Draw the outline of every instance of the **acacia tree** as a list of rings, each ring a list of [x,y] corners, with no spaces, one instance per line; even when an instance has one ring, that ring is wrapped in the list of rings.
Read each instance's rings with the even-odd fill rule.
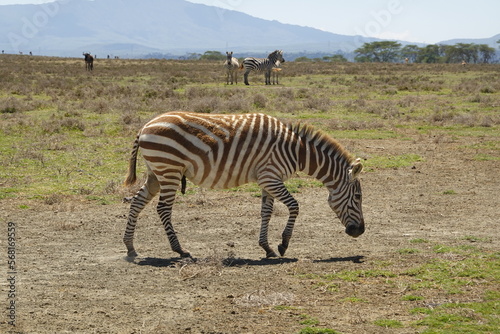
[[[417,45],[405,45],[401,50],[401,56],[404,58],[408,58],[409,62],[412,62],[410,63],[416,62],[420,49]]]
[[[227,58],[227,56],[218,51],[207,51],[199,58],[202,60],[223,60]]]
[[[347,62],[348,60],[342,55],[336,54],[338,55],[328,56],[323,57],[323,60],[329,62]]]
[[[436,63],[440,62],[441,57],[439,45],[432,44],[428,45],[421,49],[419,53],[417,58],[417,62],[424,63]]]
[[[399,57],[399,55],[401,44],[397,42],[391,41],[376,41],[378,42],[366,43],[361,47],[355,50],[356,55],[355,60],[359,62],[395,62]]]
[[[494,57],[496,52],[494,48],[490,47],[486,44],[482,44],[478,46],[479,57],[479,61],[483,63],[489,63]]]

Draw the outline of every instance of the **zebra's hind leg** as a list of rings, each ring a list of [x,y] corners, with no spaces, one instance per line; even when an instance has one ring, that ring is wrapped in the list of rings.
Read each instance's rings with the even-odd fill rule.
[[[182,248],[179,242],[171,221],[173,203],[174,203],[176,192],[181,181],[182,175],[176,173],[175,176],[173,174],[168,176],[168,178],[162,178],[160,182],[161,186],[160,197],[157,208],[158,213],[165,230],[172,250],[180,254],[181,257],[191,257],[190,253]]]
[[[124,235],[123,240],[127,248],[127,257],[135,257],[138,255],[134,248],[133,241],[136,224],[138,216],[144,208],[159,191],[159,184],[157,179],[155,175],[149,170],[147,178],[144,184],[132,199],[129,212],[128,220]]]
[[[244,74],[244,81],[245,85],[249,85],[248,79],[249,71],[246,71]]]
[[[259,244],[266,252],[266,258],[274,257],[278,257],[276,253],[270,248],[268,241],[268,227],[269,223],[273,210],[274,198],[270,195],[264,190],[262,192],[262,199],[261,216],[262,220],[259,238]]]

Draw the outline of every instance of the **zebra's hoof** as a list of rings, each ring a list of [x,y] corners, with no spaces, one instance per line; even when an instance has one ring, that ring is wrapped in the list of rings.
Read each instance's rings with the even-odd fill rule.
[[[180,253],[181,258],[192,258],[191,254],[188,252],[184,252]]]
[[[269,251],[268,253],[267,251],[266,258],[274,258],[279,256],[273,251]]]
[[[287,248],[280,244],[279,246],[278,244],[278,250],[281,256],[284,256],[285,252],[286,252]]]
[[[133,251],[130,251],[127,253],[127,257],[132,258],[134,258],[138,256],[137,252],[135,250],[131,250]]]

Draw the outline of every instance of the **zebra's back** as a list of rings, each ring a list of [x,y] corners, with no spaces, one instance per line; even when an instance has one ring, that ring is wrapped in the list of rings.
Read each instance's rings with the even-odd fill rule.
[[[195,184],[208,188],[225,189],[256,181],[259,172],[266,164],[273,152],[275,147],[279,147],[280,143],[296,140],[295,135],[283,123],[272,117],[262,114],[223,115],[190,113],[186,112],[172,112],[157,117],[144,126],[139,137],[139,144],[145,158],[153,170],[160,171],[167,168],[178,170]]]
[[[274,66],[273,65],[269,59],[265,58],[258,58],[248,57],[243,60],[242,65],[241,67],[247,69],[245,70],[264,71],[270,69]]]

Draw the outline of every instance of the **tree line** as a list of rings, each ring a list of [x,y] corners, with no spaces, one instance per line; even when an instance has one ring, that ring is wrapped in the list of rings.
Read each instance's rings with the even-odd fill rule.
[[[437,45],[433,44],[422,47],[415,45],[405,45],[403,48],[400,43],[392,41],[378,41],[376,42],[366,43],[361,47],[355,50],[355,61],[360,62],[400,62],[406,59],[410,62],[415,63],[460,63],[464,61],[468,63],[490,63],[495,59],[496,50],[486,44],[464,43],[458,43],[454,45]]]
[[[497,61],[496,56],[496,49],[486,44],[464,43],[459,43],[452,45],[433,44],[422,47],[415,45],[403,45],[394,41],[375,41],[377,42],[365,43],[353,53],[340,53],[334,55],[323,53],[322,55],[319,53],[311,58],[309,54],[305,55],[289,54],[290,60],[302,62],[314,61],[335,62],[346,62],[350,60],[357,62],[390,62],[395,63],[399,62],[422,63],[490,63]],[[193,60],[225,61],[226,55],[218,51],[207,51],[203,54],[197,53],[189,53],[182,57],[159,54],[151,54],[145,58],[159,58]]]

